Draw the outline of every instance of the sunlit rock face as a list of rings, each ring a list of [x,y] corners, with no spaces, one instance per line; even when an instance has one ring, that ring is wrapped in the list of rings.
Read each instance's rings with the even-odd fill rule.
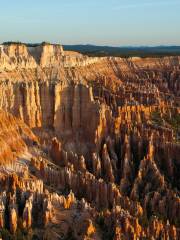
[[[113,57],[95,58],[86,56],[73,52],[64,51],[61,45],[44,44],[28,48],[25,44],[8,44],[0,46],[0,224],[0,230],[4,238],[4,234],[14,235],[27,233],[30,238],[37,237],[41,239],[114,239],[180,239],[180,181],[179,177],[180,161],[179,127],[180,123],[180,57],[150,58],[117,58]]]
[[[25,123],[8,113],[3,111],[4,110],[0,110],[0,147],[1,145],[0,154],[0,163],[1,165],[12,162],[14,160],[21,154],[26,151],[27,151],[27,144],[32,145],[33,143],[38,141],[36,136],[35,136],[31,130]]]

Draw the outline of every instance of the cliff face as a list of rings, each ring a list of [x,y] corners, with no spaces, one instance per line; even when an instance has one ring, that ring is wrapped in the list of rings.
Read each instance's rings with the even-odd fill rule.
[[[106,120],[108,113],[110,114],[109,108],[94,101],[92,90],[92,88],[81,84],[68,86],[64,86],[60,83],[55,84],[46,82],[39,83],[37,82],[18,82],[14,83],[10,82],[2,82],[0,88],[1,96],[0,103],[0,107],[5,110],[20,118],[32,128],[45,128],[49,127],[54,129],[56,133],[61,137],[72,137],[74,141],[78,138],[93,144],[97,141],[97,130],[99,135],[103,129],[98,129],[102,122]]]
[[[12,70],[17,68],[17,66],[20,68],[34,68],[36,67],[36,63],[33,57],[29,54],[28,50],[25,45],[20,45],[12,44],[7,46],[1,45],[0,48],[0,70]]]
[[[9,228],[10,232],[15,234],[20,226],[27,229],[37,224],[41,227],[45,226],[44,232],[38,232],[38,236],[48,239],[55,238],[62,234],[62,228],[67,238],[71,234],[77,239],[108,239],[179,239],[180,235],[179,225],[180,207],[179,190],[180,147],[179,143],[180,83],[180,57],[150,58],[132,58],[126,59],[110,57],[104,58],[90,58],[77,53],[64,51],[61,45],[46,44],[28,48],[22,44],[0,45],[0,160],[4,167],[1,171],[3,176],[0,182],[6,198],[6,205],[3,199],[1,205],[0,226]],[[29,152],[31,159],[26,159],[23,166],[19,157],[25,151]],[[71,227],[74,214],[78,216],[75,221],[75,227]],[[15,171],[14,177],[10,176],[10,169]],[[17,220],[19,216],[23,220],[21,225]],[[9,178],[14,183],[9,185]],[[9,169],[9,161],[13,164]],[[36,216],[36,208],[40,210]],[[20,190],[22,197],[18,198]],[[7,211],[9,220],[7,223]]]

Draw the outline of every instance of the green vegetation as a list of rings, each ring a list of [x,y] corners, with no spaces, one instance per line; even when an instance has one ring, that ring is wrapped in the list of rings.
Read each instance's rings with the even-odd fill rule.
[[[64,45],[64,50],[75,51],[76,51],[89,56],[98,57],[110,56],[127,58],[130,57],[140,57],[144,58],[149,57],[155,57],[174,56],[179,56],[180,54],[180,47],[178,46],[168,46],[148,47],[117,47],[105,46],[85,45]]]
[[[176,141],[179,141],[180,127],[180,114],[177,112],[172,112],[171,115],[167,114],[162,115],[159,111],[153,111],[151,115],[151,119],[153,123],[159,126],[162,126],[167,127],[173,130],[174,132],[174,136],[176,139]]]
[[[140,217],[139,221],[140,225],[146,228],[147,226],[148,228],[149,221],[146,215],[145,214],[141,217]]]
[[[42,45],[43,46],[47,45],[51,45],[51,43],[44,41],[40,43],[25,43],[18,41],[7,41],[9,42],[4,42],[1,44],[6,45],[16,44],[19,45],[26,45],[28,47],[36,47]],[[52,45],[61,46],[60,44],[59,44],[54,44]]]
[[[104,220],[105,220],[103,215],[99,215],[96,221],[98,225],[99,225],[102,229],[105,223],[104,222]]]
[[[103,239],[105,240],[109,240],[113,239],[114,235],[114,232],[111,228],[111,226],[107,226],[105,223],[105,220],[103,214],[99,215],[99,216],[96,221],[97,224],[100,228],[103,233]]]
[[[73,235],[73,229],[71,229],[70,231],[69,229],[68,235],[64,238],[62,239],[65,240],[76,240],[76,239]]]
[[[177,132],[180,130],[180,114],[176,113],[177,114],[174,114],[171,118],[167,115],[164,116],[165,121],[170,125],[171,125],[174,131]]]
[[[17,230],[15,234],[14,235],[10,233],[11,232],[7,229],[3,228],[4,229],[0,229],[0,237],[4,240],[32,240],[39,239],[34,235],[33,234],[32,230],[26,231],[19,228]]]
[[[84,52],[81,54],[87,55],[91,57],[107,57],[109,56],[125,58],[135,57],[148,58],[162,58],[168,56],[179,56],[180,54],[180,53],[168,53],[170,52],[159,53],[155,52],[149,53],[141,51],[127,51],[126,53],[120,52],[121,51],[115,53],[107,52],[102,52],[96,51],[98,52]]]
[[[7,229],[1,229],[0,232],[0,236],[2,239],[9,240],[13,240],[13,237]]]
[[[15,44],[19,45],[23,45],[25,44],[19,41],[9,41],[7,42],[3,42],[3,45],[8,45]]]
[[[151,117],[151,121],[152,119],[153,123],[159,126],[162,126],[163,124],[163,118],[161,117],[161,113],[158,111],[154,111],[153,113],[152,111]]]

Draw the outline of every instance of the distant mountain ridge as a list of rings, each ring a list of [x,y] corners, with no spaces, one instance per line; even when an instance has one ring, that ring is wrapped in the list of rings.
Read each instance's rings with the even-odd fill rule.
[[[180,56],[180,46],[123,46],[119,47],[115,46],[102,46],[87,44],[79,44],[77,45],[62,45],[65,51],[74,51],[87,55],[95,57],[111,56],[118,57],[155,57],[174,56]],[[37,43],[25,43],[9,41],[10,42],[4,42],[3,45],[16,44],[24,44],[29,47],[35,47],[41,45],[45,45],[52,44],[47,42]],[[60,45],[58,44],[54,44],[53,42],[53,45]]]
[[[105,46],[87,45],[63,45],[64,49],[64,50],[75,51],[92,56],[111,56],[130,57],[136,56],[143,57],[154,57],[175,56],[180,55],[180,46],[141,46],[135,47],[133,46],[123,47]]]

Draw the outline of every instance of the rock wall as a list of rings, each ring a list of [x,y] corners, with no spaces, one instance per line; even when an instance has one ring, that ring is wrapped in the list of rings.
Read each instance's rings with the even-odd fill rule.
[[[7,82],[0,82],[0,89],[1,96],[0,103],[0,108],[11,113],[25,122],[32,128],[48,128],[46,127],[54,128],[55,132],[60,136],[73,137],[74,140],[81,138],[82,140],[85,139],[89,142],[94,143],[97,141],[97,134],[100,135],[103,130],[101,123],[106,120],[108,112],[110,113],[109,109],[94,101],[91,87],[80,85],[76,85],[64,87],[60,84],[55,84],[47,82],[37,83],[39,82],[19,82],[15,83]]]

